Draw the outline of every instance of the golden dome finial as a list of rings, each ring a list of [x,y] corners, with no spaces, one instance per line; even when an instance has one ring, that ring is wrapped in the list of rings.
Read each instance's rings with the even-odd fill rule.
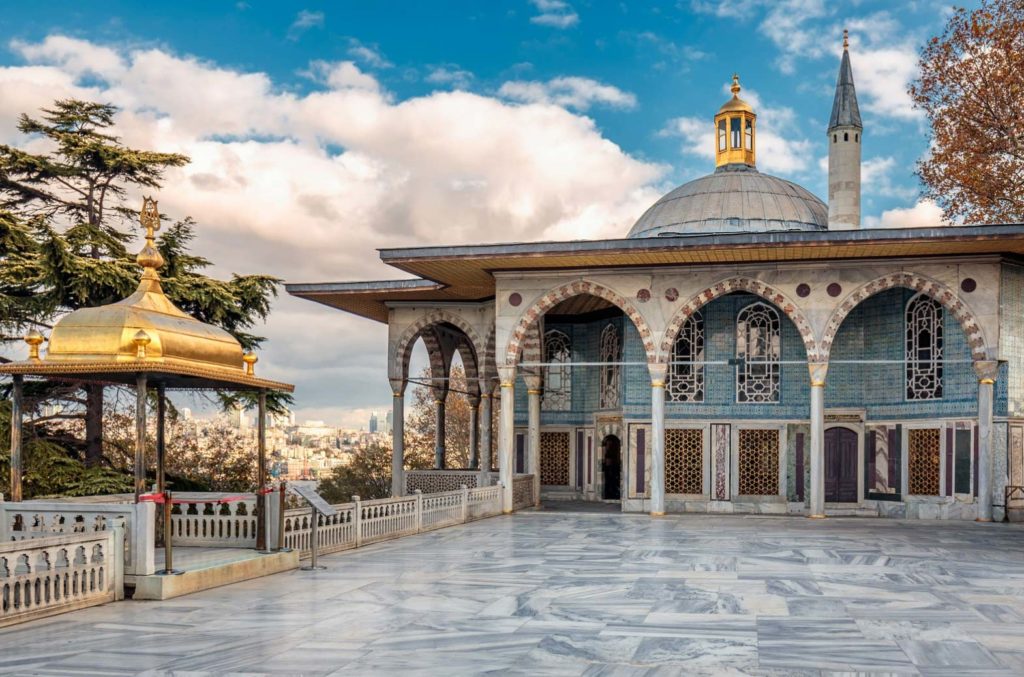
[[[741,89],[739,81],[739,77],[736,72],[732,77],[732,85],[730,89],[734,97],[734,98],[738,98],[739,93]]]
[[[157,270],[164,265],[164,259],[155,246],[155,232],[160,229],[160,217],[156,199],[144,196],[142,208],[140,212],[140,223],[146,230],[144,247],[137,256],[137,262],[144,270],[143,279],[158,280]]]
[[[258,360],[257,355],[251,350],[244,353],[242,357],[243,362],[245,363],[246,375],[254,376],[254,367]]]
[[[40,360],[40,346],[45,340],[45,338],[38,330],[32,329],[25,335],[24,340],[29,346],[29,359],[36,361]]]
[[[151,337],[143,330],[139,330],[133,337],[133,342],[136,347],[136,355],[137,359],[144,359],[146,356],[146,348],[151,342]]]
[[[843,29],[843,46],[844,50],[847,50],[849,46],[849,34],[847,29]]]

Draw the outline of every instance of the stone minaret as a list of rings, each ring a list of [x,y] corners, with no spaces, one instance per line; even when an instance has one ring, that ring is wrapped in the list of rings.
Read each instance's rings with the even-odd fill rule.
[[[863,129],[857,101],[848,49],[848,33],[844,29],[843,52],[828,130],[829,157],[828,184],[829,228],[834,230],[855,229],[860,227],[861,217],[861,146]]]

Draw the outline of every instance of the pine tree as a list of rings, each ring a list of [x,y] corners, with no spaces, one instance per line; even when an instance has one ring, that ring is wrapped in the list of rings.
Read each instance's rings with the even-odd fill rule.
[[[35,154],[6,144],[0,146],[0,256],[5,264],[0,276],[0,327],[4,341],[20,340],[21,330],[33,326],[45,329],[66,312],[115,302],[133,292],[140,273],[128,246],[135,236],[130,229],[139,214],[127,203],[129,189],[159,189],[165,170],[189,163],[187,156],[128,148],[112,133],[117,109],[110,105],[77,100],[59,100],[35,119],[22,114],[17,130],[31,137],[43,139],[51,150]],[[161,272],[163,288],[172,301],[199,320],[218,325],[234,335],[247,350],[258,347],[263,338],[248,332],[254,324],[267,317],[280,280],[266,275],[236,275],[224,282],[201,273],[211,262],[188,252],[196,224],[187,218],[169,227],[156,241],[166,263]],[[84,400],[58,387],[39,397],[63,397],[83,411],[85,422],[84,459],[90,466],[102,462],[103,387],[86,385]],[[219,392],[223,405],[232,406],[251,397]],[[268,403],[277,410],[291,401],[288,395],[275,394]],[[8,259],[17,266],[8,268]]]

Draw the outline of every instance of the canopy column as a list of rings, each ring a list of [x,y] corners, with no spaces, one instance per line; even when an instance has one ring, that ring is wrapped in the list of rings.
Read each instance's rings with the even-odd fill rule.
[[[22,501],[23,454],[22,449],[23,403],[23,377],[17,374],[12,376],[12,393],[10,447],[10,501],[18,502]]]
[[[650,516],[663,516],[665,512],[665,381],[667,374],[667,364],[649,364],[651,378],[652,410],[651,477],[650,493],[651,499]]]
[[[166,407],[166,394],[165,387],[161,385],[157,387],[157,415],[156,438],[157,468],[157,482],[158,492],[163,494],[166,489],[166,444],[165,437]]]
[[[404,469],[404,400],[407,381],[403,379],[390,379],[393,392],[392,433],[392,479],[391,496],[402,496],[406,493]]]
[[[540,506],[541,480],[540,453],[540,420],[542,388],[542,380],[540,376],[529,375],[524,377],[528,396],[528,470],[533,476],[533,491],[534,505]]]
[[[978,469],[978,504],[977,521],[989,522],[993,520],[992,481],[992,435],[994,384],[998,371],[998,361],[975,361],[974,368],[979,381],[978,394]]]
[[[503,488],[503,512],[510,513],[513,509],[513,457],[514,435],[514,385],[516,369],[514,366],[504,366],[498,368],[500,381],[500,419],[498,452],[499,458],[499,475]]]
[[[489,384],[482,380],[483,392],[481,395],[480,424],[480,468],[485,472],[490,472],[492,469],[492,419],[493,415],[492,406],[492,395],[489,391]]]
[[[257,538],[256,549],[262,551],[267,551],[268,547],[266,535],[266,511],[268,500],[265,492],[267,481],[266,436],[266,412],[267,396],[265,390],[260,390],[258,394],[257,450],[258,459],[257,478]]]
[[[136,378],[136,435],[134,468],[135,502],[139,504],[141,495],[146,492],[146,467],[145,462],[147,403],[147,374],[139,373]]]
[[[479,469],[479,428],[481,397],[470,397],[469,398],[470,411],[469,432],[469,468],[474,470]]]
[[[811,384],[810,405],[810,510],[809,518],[825,518],[824,497],[824,484],[825,480],[824,459],[824,396],[828,363],[812,363],[808,364]]]

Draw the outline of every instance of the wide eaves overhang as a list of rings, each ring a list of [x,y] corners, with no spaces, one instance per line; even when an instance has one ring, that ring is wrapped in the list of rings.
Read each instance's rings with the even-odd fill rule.
[[[418,278],[373,282],[287,283],[286,287],[290,294],[385,323],[390,302],[446,302],[477,301],[494,297],[496,272],[733,264],[770,263],[973,255],[1003,255],[1024,257],[1024,224],[809,232],[782,232],[663,236],[652,238],[379,249],[381,261]]]

